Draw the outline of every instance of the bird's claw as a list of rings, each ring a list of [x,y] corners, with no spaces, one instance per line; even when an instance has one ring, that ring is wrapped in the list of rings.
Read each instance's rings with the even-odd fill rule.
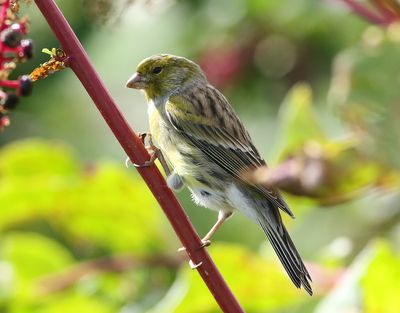
[[[143,164],[139,164],[131,162],[130,158],[128,156],[125,162],[125,165],[128,169],[130,161],[134,167],[139,168],[148,167],[153,165],[154,164],[157,157],[153,157],[152,154],[150,160],[145,161]]]
[[[182,252],[186,251],[186,247],[181,247],[177,249],[177,252]]]
[[[127,157],[125,161],[125,164],[126,168],[129,168],[129,164],[131,161],[129,157]]]
[[[189,262],[189,265],[192,270],[196,269],[202,265],[203,263],[204,262],[200,262],[196,264],[194,264],[194,263],[191,259]]]
[[[134,167],[139,168],[152,166],[154,164],[155,160],[155,159],[153,160],[151,159],[146,161],[142,164],[140,164],[132,163]]]
[[[206,247],[210,246],[211,245],[211,241],[207,239],[205,241],[203,238],[202,242],[202,246],[201,244],[200,249]]]
[[[146,161],[142,164],[132,163],[136,168],[140,168],[152,166],[154,164],[160,153],[160,151],[153,143],[152,137],[151,133],[146,133],[148,132],[140,133],[139,131],[138,136],[139,140],[140,139],[142,143],[145,147],[150,156],[150,159]],[[125,165],[128,169],[129,165],[129,162],[131,162],[130,158],[128,157],[125,162]],[[149,145],[146,146],[145,141],[146,137],[148,140]]]
[[[202,242],[200,246],[197,250],[199,250],[203,248],[207,247],[211,245],[211,241],[207,239],[203,240],[200,241]],[[182,252],[186,251],[186,247],[181,247],[176,251],[181,252]]]
[[[150,159],[142,164],[137,164],[132,162],[133,164],[136,168],[140,168],[152,166],[155,162],[156,159],[158,159],[164,170],[167,176],[167,177],[171,175],[171,172],[163,155],[160,149],[155,146],[153,142],[153,138],[151,133],[147,132],[141,133],[139,132],[137,136],[145,147],[150,156]],[[125,162],[125,165],[128,169],[128,165],[131,161],[128,157]],[[147,142],[148,144],[146,146],[146,139],[147,137]],[[182,184],[181,188],[183,186],[183,182]]]

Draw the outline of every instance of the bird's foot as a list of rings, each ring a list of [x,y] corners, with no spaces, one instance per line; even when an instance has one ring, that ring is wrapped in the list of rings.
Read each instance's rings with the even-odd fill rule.
[[[155,161],[159,156],[161,152],[160,151],[153,143],[152,136],[150,133],[144,132],[146,133],[138,133],[139,138],[145,146],[145,148],[149,154],[150,155],[150,159],[146,161],[142,164],[137,164],[132,162],[133,165],[138,168],[147,167],[152,166],[155,162]],[[131,162],[130,158],[128,157],[125,162],[125,166],[129,168],[129,162]],[[148,145],[146,145],[146,138],[148,138]]]
[[[153,146],[147,146],[145,147],[148,152],[150,156],[150,159],[146,161],[142,164],[132,163],[136,168],[140,168],[147,167],[154,165],[155,162],[158,157],[158,154],[160,150],[157,147]]]
[[[207,247],[211,245],[211,240],[207,239],[202,239],[202,246],[201,244],[200,249],[203,248]]]
[[[203,248],[207,247],[211,245],[211,241],[208,239],[202,239],[201,242],[202,242],[199,248],[197,249],[199,250]],[[181,252],[182,252],[186,251],[186,247],[181,247],[176,251]]]
[[[158,157],[159,149],[154,146],[150,147],[149,146],[145,147],[148,152],[150,156],[150,159],[146,161],[142,164],[139,164],[132,162],[128,156],[125,162],[125,166],[128,168],[129,167],[129,163],[132,163],[134,167],[139,168],[148,167],[153,165]]]
[[[199,267],[204,263],[202,262],[198,262],[200,263],[194,264],[195,263],[191,260],[190,259],[189,264],[190,268],[193,270],[197,269]]]

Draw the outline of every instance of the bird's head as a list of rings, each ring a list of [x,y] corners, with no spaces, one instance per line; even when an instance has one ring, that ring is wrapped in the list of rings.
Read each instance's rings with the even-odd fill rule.
[[[183,57],[166,54],[158,54],[147,58],[140,62],[134,74],[128,79],[126,86],[129,88],[141,89],[145,91],[148,97],[151,99],[168,96],[177,92],[192,84],[206,81],[205,77],[200,67],[195,63]]]

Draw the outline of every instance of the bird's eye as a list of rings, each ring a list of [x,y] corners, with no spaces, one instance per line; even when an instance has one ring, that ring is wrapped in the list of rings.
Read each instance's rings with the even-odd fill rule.
[[[162,67],[156,67],[152,70],[153,74],[157,74],[161,73],[162,69]]]

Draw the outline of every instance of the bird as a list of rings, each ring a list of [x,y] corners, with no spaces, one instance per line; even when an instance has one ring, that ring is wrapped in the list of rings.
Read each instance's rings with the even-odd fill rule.
[[[150,146],[151,159],[141,166],[151,165],[156,158],[156,149],[165,157],[168,176],[166,180],[169,187],[174,190],[179,190],[186,186],[190,191],[195,204],[218,211],[218,220],[202,240],[204,246],[209,245],[211,237],[216,231],[234,212],[239,211],[261,226],[291,280],[297,288],[302,288],[312,295],[311,278],[282,220],[280,210],[294,219],[294,215],[278,190],[251,182],[245,179],[242,174],[267,165],[260,155],[245,127],[224,95],[209,83],[200,66],[187,58],[170,54],[156,54],[145,59],[139,63],[134,74],[127,80],[126,87],[144,91],[148,106],[147,110],[151,137],[156,142]]]

